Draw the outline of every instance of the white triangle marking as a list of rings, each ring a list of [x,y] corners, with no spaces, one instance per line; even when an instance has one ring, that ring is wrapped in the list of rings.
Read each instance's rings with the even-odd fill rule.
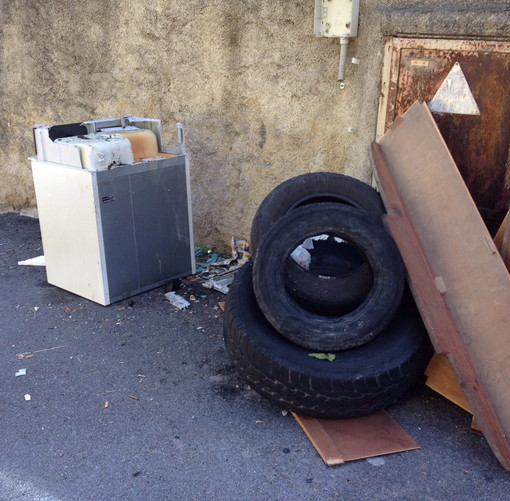
[[[450,72],[441,85],[433,98],[429,104],[429,108],[432,112],[458,114],[473,115],[480,115],[480,111],[459,63],[455,63]]]

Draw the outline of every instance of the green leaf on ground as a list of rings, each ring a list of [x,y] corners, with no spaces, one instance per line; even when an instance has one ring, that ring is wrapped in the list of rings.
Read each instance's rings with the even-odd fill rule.
[[[336,355],[331,353],[326,353],[328,354],[322,353],[309,353],[309,357],[310,356],[320,360],[327,360],[331,362],[335,360],[336,359]]]

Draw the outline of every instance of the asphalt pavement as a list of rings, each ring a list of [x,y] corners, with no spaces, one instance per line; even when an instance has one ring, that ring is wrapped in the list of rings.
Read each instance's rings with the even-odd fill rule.
[[[260,398],[239,379],[226,354],[222,336],[222,313],[217,304],[226,298],[221,293],[204,288],[198,281],[187,281],[179,293],[192,303],[187,310],[178,310],[165,299],[163,286],[106,308],[46,283],[45,267],[19,266],[17,262],[43,254],[38,220],[10,213],[0,214],[0,319],[1,363],[0,420],[2,427],[0,442],[0,501],[15,500],[53,501],[208,500],[507,500],[510,496],[510,474],[500,466],[484,438],[470,431],[470,415],[420,384],[387,411],[422,447],[418,450],[326,467],[291,415]]]

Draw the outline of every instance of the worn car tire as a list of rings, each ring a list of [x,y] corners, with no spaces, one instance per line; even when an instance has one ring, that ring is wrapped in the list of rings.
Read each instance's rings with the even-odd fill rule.
[[[340,418],[355,417],[372,413],[386,407],[402,396],[421,376],[432,353],[427,334],[411,296],[407,293],[392,321],[380,335],[371,342],[357,349],[333,353],[336,357],[334,361],[319,360],[309,355],[310,351],[298,346],[279,335],[267,321],[257,305],[252,286],[252,265],[249,261],[237,274],[227,296],[224,320],[224,338],[228,353],[238,372],[251,387],[261,395],[276,404],[301,414],[324,418]]]
[[[314,248],[309,251],[310,257],[309,269],[305,270],[292,258],[287,259],[284,271],[286,288],[300,306],[314,313],[333,316],[343,315],[353,310],[360,305],[367,296],[373,284],[372,270],[359,251],[345,242],[337,243],[330,239],[314,241]]]
[[[250,241],[250,252],[254,257],[264,236],[274,223],[290,211],[298,207],[312,203],[335,202],[350,205],[358,208],[378,219],[386,212],[379,193],[370,186],[354,178],[341,174],[326,172],[304,174],[294,177],[277,186],[267,195],[258,208],[252,223]]]
[[[359,346],[374,339],[391,320],[400,302],[404,287],[404,270],[398,249],[381,224],[355,207],[335,203],[322,203],[296,208],[274,224],[264,239],[255,257],[253,275],[254,291],[260,308],[270,323],[286,338],[306,348],[320,350],[343,350]],[[286,287],[284,269],[289,256],[299,243],[306,239],[321,234],[327,234],[341,239],[357,247],[364,256],[372,271],[373,283],[369,293],[359,307],[347,314],[334,317],[315,314],[300,306]]]
[[[330,202],[342,203],[359,208],[379,220],[384,213],[384,208],[379,193],[370,186],[354,178],[336,173],[321,172],[305,174],[289,179],[272,190],[261,203],[254,217],[251,230],[250,249],[252,256],[256,255],[257,249],[263,237],[274,223],[291,210],[311,203]],[[354,269],[347,273],[342,273],[338,270],[331,270],[327,273],[320,269],[307,271],[302,269],[289,259],[286,270],[287,284],[299,304],[316,313],[326,315],[333,315],[347,312],[359,305],[368,292],[372,279],[371,271],[368,265]],[[323,275],[328,275],[327,283]]]

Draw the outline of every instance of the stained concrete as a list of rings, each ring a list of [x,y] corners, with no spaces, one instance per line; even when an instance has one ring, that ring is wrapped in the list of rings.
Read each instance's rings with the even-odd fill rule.
[[[0,209],[17,210],[36,206],[28,158],[33,152],[32,128],[34,124],[55,124],[118,116],[125,113],[162,119],[167,140],[171,141],[176,121],[184,122],[191,159],[196,241],[219,245],[227,244],[232,234],[247,238],[256,206],[273,187],[296,174],[318,171],[343,172],[368,182],[371,176],[367,153],[368,144],[374,140],[385,36],[398,35],[461,36],[501,38],[509,33],[508,1],[414,1],[366,0],[361,3],[359,37],[350,42],[348,60],[357,56],[359,64],[348,64],[345,90],[337,86],[338,39],[316,38],[313,33],[313,1],[221,0],[178,2],[174,0],[135,0],[72,2],[65,0],[0,0],[0,56]]]

